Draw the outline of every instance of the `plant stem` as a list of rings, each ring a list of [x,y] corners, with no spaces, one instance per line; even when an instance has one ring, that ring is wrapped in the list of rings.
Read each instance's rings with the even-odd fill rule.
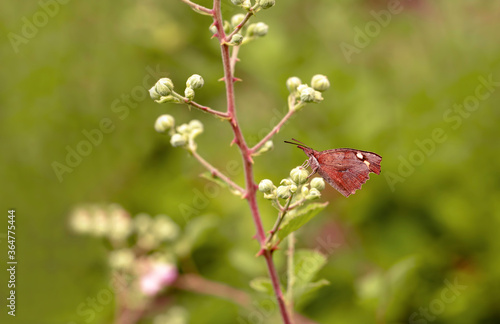
[[[277,231],[278,231],[281,224],[286,214],[289,209],[290,204],[293,197],[293,193],[287,200],[286,204],[285,205],[281,210],[276,222],[273,227],[270,233],[265,242],[264,246],[267,250],[267,246],[272,240],[272,239]]]
[[[287,286],[286,295],[288,304],[288,308],[289,312],[293,312],[293,287],[295,283],[294,263],[295,243],[295,232],[291,232],[287,238],[288,243],[287,258]]]
[[[191,151],[191,152],[196,159],[207,169],[211,172],[211,174],[216,176],[223,180],[225,182],[231,187],[242,194],[246,193],[245,192],[245,190],[232,181],[229,177],[225,176],[223,173],[213,166],[199,155],[196,151]]]
[[[234,78],[234,69],[231,65],[231,59],[228,45],[226,45],[226,40],[221,13],[221,0],[214,0],[213,5],[213,16],[221,49],[224,73],[224,78],[226,86],[227,110],[231,127],[235,136],[233,142],[237,144],[240,150],[242,157],[245,174],[246,191],[244,196],[247,200],[249,205],[256,230],[256,236],[262,249],[262,247],[265,242],[265,234],[256,199],[257,186],[254,181],[251,151],[248,147],[244,138],[235,113]],[[283,320],[284,324],[291,324],[290,317],[286,308],[276,269],[272,259],[272,251],[264,251],[264,255],[272,284]]]
[[[294,114],[295,110],[290,109],[287,113],[282,119],[265,137],[258,143],[253,147],[250,150],[252,154],[256,152],[259,148],[267,142],[273,135],[277,133],[287,120]]]

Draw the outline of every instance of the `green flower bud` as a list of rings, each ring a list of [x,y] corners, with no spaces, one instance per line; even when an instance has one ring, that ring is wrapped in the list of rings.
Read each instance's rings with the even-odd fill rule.
[[[250,9],[252,5],[251,6],[251,1],[249,0],[243,0],[241,6],[243,9],[248,10]]]
[[[302,167],[297,167],[293,169],[292,169],[290,173],[290,176],[293,181],[298,184],[302,184],[306,182],[308,178],[309,174],[309,172],[305,169]]]
[[[178,225],[168,217],[165,215],[158,215],[154,220],[152,228],[152,234],[155,235],[158,240],[163,241],[173,241],[178,237],[180,230]]]
[[[231,2],[235,5],[240,6],[242,4],[243,0],[231,0]]]
[[[322,190],[325,188],[325,183],[323,178],[319,177],[316,177],[312,179],[310,183],[311,188],[314,188],[321,191]]]
[[[229,43],[230,45],[234,45],[236,46],[241,44],[243,40],[243,36],[241,34],[237,33],[233,35],[230,42]]]
[[[166,96],[167,96],[173,91],[174,87],[173,82],[168,78],[162,78],[156,83],[155,88],[156,92],[163,97]]]
[[[194,138],[203,132],[204,128],[202,123],[198,120],[191,120],[189,123],[188,127],[190,132],[190,137],[193,138]]]
[[[204,80],[200,75],[196,74],[191,75],[186,82],[186,87],[188,87],[194,89],[198,89],[204,86]]]
[[[297,186],[298,185],[292,184],[289,186],[291,193],[295,193],[297,190]]]
[[[255,24],[253,28],[253,35],[258,36],[256,37],[261,37],[265,36],[268,32],[269,27],[268,26],[268,25],[262,22],[259,22]]]
[[[268,179],[263,179],[265,180],[261,180],[258,186],[259,191],[263,192],[264,193],[271,193],[274,189],[275,187],[272,181]]]
[[[330,87],[330,83],[326,76],[318,74],[312,77],[311,84],[312,88],[313,88],[318,91],[322,92],[326,90]]]
[[[259,6],[263,9],[267,9],[275,5],[275,0],[258,0],[258,2]]]
[[[291,194],[290,186],[279,186],[276,191],[276,194],[278,198],[287,199],[291,196],[292,192]]]
[[[321,195],[318,189],[314,188],[311,188],[309,191],[308,195],[305,197],[307,201],[308,200],[313,200],[319,198]]]
[[[151,99],[155,100],[159,100],[161,97],[161,95],[156,92],[156,86],[153,86],[150,90],[149,88],[149,92]]]
[[[156,119],[156,121],[154,127],[156,131],[160,133],[164,133],[167,130],[174,127],[175,120],[174,119],[171,115],[165,114],[160,116]]]
[[[129,249],[121,249],[119,250],[115,250],[110,252],[108,259],[109,265],[110,263],[111,268],[115,269],[120,270],[130,269],[133,266],[134,262],[134,253]]]
[[[304,197],[308,195],[309,192],[309,188],[306,186],[302,186],[301,189],[301,193]]]
[[[195,91],[190,87],[187,87],[184,92],[185,96],[188,100],[190,100],[194,99],[195,95]]]
[[[232,28],[235,28],[244,20],[245,16],[244,14],[237,14],[233,16],[232,16],[231,20],[231,24]],[[241,0],[240,3],[238,4],[241,4]]]
[[[296,91],[298,87],[302,84],[301,80],[297,77],[291,77],[287,79],[286,84],[287,87],[290,93],[292,93]]]
[[[315,91],[313,88],[309,87],[306,87],[302,90],[301,91],[298,89],[300,92],[300,99],[302,102],[306,102],[306,103],[315,101]]]
[[[188,142],[186,137],[180,134],[177,133],[172,135],[170,142],[173,147],[177,147],[186,145],[187,141]]]

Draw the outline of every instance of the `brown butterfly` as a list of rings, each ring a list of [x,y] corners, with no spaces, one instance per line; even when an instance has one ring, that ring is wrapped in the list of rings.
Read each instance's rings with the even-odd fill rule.
[[[347,148],[332,149],[319,152],[305,145],[296,139],[291,139],[295,142],[285,141],[285,143],[294,145],[303,150],[305,154],[309,157],[308,164],[312,167],[312,172],[309,177],[317,172],[323,179],[339,192],[346,197],[356,192],[369,178],[369,172],[380,174],[381,170],[380,162],[383,158],[376,153]]]

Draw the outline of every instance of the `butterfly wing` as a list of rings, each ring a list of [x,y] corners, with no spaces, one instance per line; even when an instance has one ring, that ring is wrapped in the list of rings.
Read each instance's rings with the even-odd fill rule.
[[[318,152],[316,158],[319,165],[317,171],[323,178],[328,183],[346,197],[356,192],[369,178],[369,173],[373,172],[379,175],[381,170],[380,163],[382,158],[377,154],[370,152],[344,148],[342,149],[335,149]]]

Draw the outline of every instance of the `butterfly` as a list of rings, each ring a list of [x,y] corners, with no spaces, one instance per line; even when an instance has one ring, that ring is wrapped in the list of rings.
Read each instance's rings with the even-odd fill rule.
[[[373,172],[380,175],[382,157],[376,153],[348,148],[343,148],[321,151],[317,151],[307,146],[296,139],[291,140],[295,142],[285,141],[285,143],[294,145],[303,150],[305,154],[309,157],[307,164],[311,166],[312,171],[309,177],[317,172],[324,180],[343,195],[347,197],[356,192],[369,178],[369,173]]]

